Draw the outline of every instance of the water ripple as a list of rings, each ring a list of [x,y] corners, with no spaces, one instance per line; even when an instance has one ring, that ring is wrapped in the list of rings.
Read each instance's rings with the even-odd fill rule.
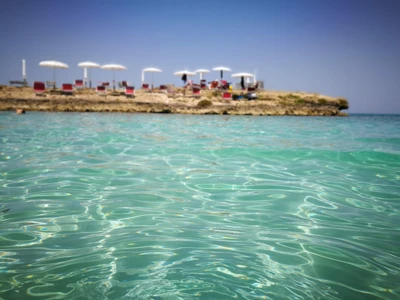
[[[0,298],[11,299],[353,299],[398,299],[400,271],[400,156],[400,118],[396,116],[364,116],[344,118],[294,118],[149,115],[121,114],[27,113],[22,119],[9,112],[0,112]]]

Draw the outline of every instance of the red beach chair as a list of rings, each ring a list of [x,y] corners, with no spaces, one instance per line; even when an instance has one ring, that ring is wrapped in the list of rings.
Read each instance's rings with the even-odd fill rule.
[[[147,84],[143,83],[142,85],[142,89],[147,90],[149,90],[149,84]]]
[[[126,97],[131,97],[135,96],[135,88],[132,86],[126,86],[125,89],[125,93]]]
[[[247,88],[247,92],[255,92],[256,91],[256,87],[254,86],[248,86]]]
[[[232,93],[228,92],[223,92],[223,93],[222,95],[224,100],[232,100]]]
[[[106,88],[110,86],[110,83],[108,82],[99,82],[99,85],[106,87]]]
[[[256,85],[252,84],[254,85],[249,85],[247,88],[247,98],[248,100],[257,99],[257,95],[256,93],[258,86],[258,82]]]
[[[217,81],[212,81],[210,84],[210,89],[217,89],[218,87],[219,82]]]
[[[225,90],[227,90],[229,87],[229,83],[225,80],[221,80],[220,83],[220,89]]]
[[[247,88],[247,92],[254,92],[258,90],[258,82],[255,84],[249,84]]]
[[[77,80],[79,79],[75,80],[75,87],[80,88],[81,88],[85,85],[84,84],[83,80]]]
[[[106,96],[106,91],[107,93],[106,87],[104,85],[100,85],[96,87],[96,93],[101,96]]]
[[[160,89],[161,92],[167,93],[167,86],[165,85],[160,85],[159,89]]]
[[[206,80],[202,80],[201,79],[200,84],[201,89],[206,89]]]
[[[118,84],[119,88],[127,87],[128,85],[127,81],[119,81]]]
[[[33,85],[33,88],[36,95],[43,95],[45,91],[45,83],[43,82],[37,82],[35,81]]]
[[[200,97],[201,95],[201,86],[197,84],[193,84],[192,87],[193,96],[196,97]]]
[[[62,86],[63,93],[65,94],[72,95],[74,91],[74,89],[73,84],[65,84],[65,82]]]

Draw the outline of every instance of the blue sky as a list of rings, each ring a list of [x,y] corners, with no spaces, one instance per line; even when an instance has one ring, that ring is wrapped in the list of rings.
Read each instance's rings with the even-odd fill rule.
[[[295,0],[211,1],[145,0],[110,1],[4,0],[0,13],[0,61],[1,65],[0,84],[7,84],[10,79],[21,79],[21,60],[26,59],[28,81],[52,79],[52,70],[38,66],[42,60],[59,60],[71,66],[68,70],[56,70],[57,83],[72,82],[83,77],[83,70],[76,65],[83,61],[93,61],[100,64],[117,63],[128,67],[127,71],[116,72],[116,80],[127,80],[136,86],[140,86],[141,70],[146,67],[159,67],[164,73],[154,74],[154,84],[181,84],[180,78],[172,75],[176,71],[183,69],[211,68],[221,65],[230,67],[233,72],[257,72],[257,80],[263,80],[266,89],[281,91],[303,91],[347,98],[350,104],[349,113],[400,113],[400,0]],[[112,71],[93,69],[92,74],[93,81],[112,81]],[[205,77],[209,80],[218,78],[219,74],[212,72]],[[151,76],[147,76],[146,81],[151,81]],[[228,72],[225,77],[232,80]]]

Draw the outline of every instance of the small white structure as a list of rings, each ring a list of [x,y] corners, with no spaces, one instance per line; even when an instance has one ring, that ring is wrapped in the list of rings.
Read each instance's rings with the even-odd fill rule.
[[[22,62],[22,77],[24,82],[26,82],[26,66],[25,59],[23,59]]]

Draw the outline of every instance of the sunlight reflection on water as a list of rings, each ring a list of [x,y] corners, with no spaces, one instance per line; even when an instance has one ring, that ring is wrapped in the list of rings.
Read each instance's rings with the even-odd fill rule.
[[[399,298],[400,250],[400,149],[399,116],[354,116],[346,118],[292,117],[240,117],[122,114],[28,113],[21,118],[9,112],[0,112],[0,197],[0,297],[7,299],[179,299],[296,299],[305,298],[338,299]]]

